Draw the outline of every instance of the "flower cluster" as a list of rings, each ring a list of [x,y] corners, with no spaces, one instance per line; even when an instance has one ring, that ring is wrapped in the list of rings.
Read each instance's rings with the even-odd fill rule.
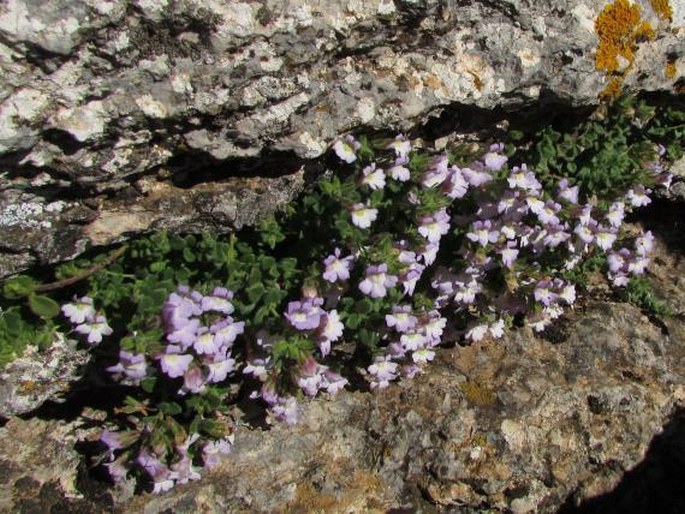
[[[239,367],[233,351],[237,337],[244,333],[245,323],[234,319],[233,292],[219,286],[209,294],[204,295],[185,286],[181,286],[168,297],[161,314],[166,341],[160,343],[153,352],[141,353],[125,348],[120,349],[118,363],[108,368],[109,372],[122,381],[137,384],[150,379],[159,387],[166,387],[178,398],[203,394],[212,386],[224,383]],[[122,481],[131,469],[143,470],[152,482],[154,492],[167,491],[176,484],[199,479],[199,463],[206,467],[216,466],[219,456],[229,452],[233,439],[232,432],[224,433],[220,438],[210,437],[197,431],[186,432],[171,417],[161,412],[156,416],[137,421],[135,429],[118,432],[103,431],[100,440],[107,448],[107,468],[114,481]],[[175,436],[164,444],[152,434],[166,430],[171,431]],[[210,422],[206,419],[198,419],[198,430]]]
[[[322,255],[298,256],[302,282],[288,283],[273,269],[274,257],[255,259],[241,286],[216,287],[207,295],[183,285],[169,295],[155,324],[159,332],[154,341],[143,344],[133,335],[122,340],[118,362],[107,369],[117,378],[158,396],[158,409],[132,400],[126,430],[102,432],[101,441],[106,447],[107,468],[114,480],[122,480],[132,468],[146,475],[157,492],[199,477],[200,466],[212,467],[233,445],[233,430],[221,410],[231,397],[230,386],[239,382],[250,398],[263,402],[271,418],[290,424],[297,422],[301,398],[335,393],[350,384],[342,370],[355,368],[373,390],[381,390],[400,377],[413,377],[435,359],[438,345],[459,339],[471,342],[500,338],[515,321],[541,331],[575,304],[579,288],[574,278],[587,260],[600,257],[611,284],[620,288],[645,271],[653,245],[652,233],[626,234],[624,219],[631,210],[649,204],[651,188],[671,183],[660,162],[644,163],[645,184],[632,183],[609,198],[596,198],[572,177],[550,179],[523,163],[510,167],[508,153],[502,143],[493,143],[479,153],[463,154],[419,151],[406,136],[374,143],[348,135],[331,146],[345,168],[338,176],[322,179],[320,196],[308,203],[316,207],[283,233],[308,233]],[[87,297],[62,307],[73,323],[88,324],[89,342],[96,343],[110,329]],[[277,278],[268,291],[258,283],[262,270]],[[334,212],[333,221],[316,217],[323,212]],[[286,297],[297,286],[300,295]],[[225,254],[236,254],[230,244]]]
[[[336,309],[328,310],[323,309],[324,299],[313,294],[296,301],[289,302],[283,314],[286,324],[281,335],[276,336],[263,332],[259,332],[256,343],[260,356],[250,360],[242,372],[246,375],[251,375],[261,383],[261,387],[252,393],[251,398],[259,398],[264,401],[275,418],[290,424],[296,423],[298,418],[298,407],[293,388],[299,389],[308,397],[315,397],[321,389],[332,395],[344,388],[349,381],[318,361],[311,347],[317,347],[320,360],[326,358],[331,352],[331,345],[342,337],[345,328]],[[346,258],[340,259],[340,253],[336,252],[327,259],[329,263],[324,274],[329,276],[326,280],[333,278],[333,269],[335,277],[346,276]],[[284,362],[289,360],[292,364],[294,381],[289,389],[284,387],[279,373]]]
[[[96,345],[102,342],[103,336],[107,336],[112,334],[113,330],[108,324],[106,318],[103,314],[96,311],[92,297],[85,296],[80,298],[75,297],[73,302],[64,304],[61,308],[62,313],[75,326],[74,330],[78,333],[86,337],[87,343],[91,345]]]

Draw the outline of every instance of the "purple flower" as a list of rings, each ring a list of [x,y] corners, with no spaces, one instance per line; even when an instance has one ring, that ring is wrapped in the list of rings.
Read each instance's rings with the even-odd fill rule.
[[[186,371],[183,376],[184,380],[183,386],[179,392],[181,394],[191,393],[196,394],[201,392],[205,389],[206,385],[203,373],[200,367],[192,364]]]
[[[387,265],[383,263],[377,266],[369,266],[365,273],[365,279],[358,285],[361,292],[373,298],[378,298],[385,297],[387,293],[387,289],[395,286],[398,280],[396,276],[387,274]]]
[[[406,135],[400,134],[395,137],[395,139],[385,148],[394,150],[397,158],[406,158],[408,154],[411,150],[411,142],[407,140]]]
[[[366,204],[358,203],[352,206],[351,211],[351,218],[354,225],[360,228],[369,228],[378,215],[378,209],[370,208],[368,202]]]
[[[480,341],[485,338],[488,332],[489,327],[487,323],[478,323],[470,325],[470,326],[465,334],[465,337],[475,342]]]
[[[599,224],[596,229],[595,236],[595,244],[600,248],[605,251],[610,250],[617,238],[616,229],[612,227],[606,227]]]
[[[421,183],[424,188],[433,188],[443,183],[448,178],[449,172],[448,168],[449,164],[448,159],[446,155],[438,155],[433,161],[430,167],[422,177]]]
[[[422,320],[421,328],[428,338],[431,339],[431,346],[439,344],[440,337],[441,338],[447,323],[447,319],[441,316],[437,310],[434,310],[427,313]]]
[[[623,202],[614,202],[610,207],[608,213],[607,211],[606,219],[612,227],[619,228],[623,222],[625,214],[625,206]]]
[[[360,182],[362,185],[366,185],[372,190],[379,190],[385,188],[385,175],[383,170],[379,168],[377,170],[375,162],[371,164],[362,169],[362,176]]]
[[[298,405],[294,397],[289,397],[287,398],[279,398],[279,401],[270,408],[275,417],[288,425],[293,425],[297,423],[299,411]]]
[[[490,220],[486,220],[484,221],[476,221],[472,223],[470,231],[465,235],[468,239],[474,242],[478,242],[482,246],[486,246],[490,243],[494,243],[498,240],[500,232],[494,229]]]
[[[512,269],[514,261],[515,261],[520,251],[516,247],[515,242],[509,241],[505,247],[499,251],[502,261],[505,267],[509,269]]]
[[[406,157],[396,159],[395,164],[388,169],[389,175],[395,180],[401,182],[405,182],[409,180],[411,176],[410,170],[405,166],[410,160]]]
[[[138,380],[145,377],[147,370],[147,363],[144,354],[137,354],[131,353],[125,350],[120,350],[119,355],[119,363],[114,366],[108,367],[107,371],[114,374],[122,374],[131,379]]]
[[[373,364],[370,365],[367,369],[368,373],[373,377],[371,384],[372,389],[382,389],[388,387],[389,382],[397,378],[397,363],[390,361],[388,357],[377,357]]]
[[[245,322],[236,322],[230,316],[216,323],[209,329],[214,335],[215,340],[214,341],[217,348],[227,347],[233,344],[239,335],[244,333]]]
[[[62,313],[74,324],[82,324],[89,318],[95,317],[95,309],[93,303],[93,299],[87,296],[78,299],[74,296],[74,302],[65,304],[61,308]]]
[[[103,335],[111,335],[113,331],[107,322],[105,316],[101,315],[97,315],[86,319],[85,323],[78,325],[75,329],[76,332],[87,336],[87,342],[92,345],[100,343],[102,340]]]
[[[461,173],[471,186],[478,187],[492,180],[493,178],[491,174],[486,170],[481,169],[477,169],[477,163],[473,163],[473,168],[462,168]]]
[[[219,312],[228,315],[232,314],[234,310],[234,305],[230,302],[233,298],[233,293],[227,289],[222,287],[216,287],[213,292],[212,295],[204,296],[201,301],[201,308],[203,312],[211,312],[209,311]]]
[[[317,335],[322,342],[328,342],[330,351],[330,342],[336,341],[342,336],[344,329],[344,325],[341,321],[336,309],[331,311],[323,315],[321,319],[321,323],[317,331]],[[322,356],[325,357],[328,352]]]
[[[422,252],[418,255],[423,259],[425,265],[428,266],[432,265],[436,260],[439,249],[439,243],[432,243],[428,242],[428,243],[424,245]]]
[[[560,181],[558,187],[558,198],[566,201],[573,204],[577,204],[578,202],[579,190],[578,186],[569,187],[569,180],[565,178]]]
[[[387,328],[395,328],[396,331],[403,333],[412,330],[416,325],[418,320],[415,316],[411,314],[412,310],[411,305],[405,305],[401,306],[394,306],[392,309],[392,314],[387,314],[385,317]]]
[[[493,171],[499,171],[506,163],[509,159],[504,155],[500,155],[504,148],[504,145],[501,143],[497,143],[490,146],[490,151],[485,154],[482,158],[485,167]]]
[[[164,306],[162,312],[165,323],[169,331],[175,331],[186,325],[190,317],[202,315],[202,311],[200,306],[194,299],[190,298],[184,294],[171,293]],[[187,288],[179,287],[178,291],[183,293],[187,292]]]
[[[209,469],[216,467],[220,462],[222,456],[231,452],[234,440],[234,435],[232,434],[225,438],[209,442],[202,448],[202,458],[204,466]]]
[[[454,166],[449,169],[449,174],[444,184],[444,191],[447,196],[453,199],[456,199],[464,197],[468,191],[469,183],[459,168]]]
[[[323,274],[323,278],[328,281],[333,283],[337,281],[343,281],[349,279],[350,275],[350,268],[353,260],[353,256],[348,256],[340,259],[341,253],[340,248],[335,248],[333,254],[328,256],[324,261],[326,268]]]
[[[234,358],[228,358],[222,355],[214,356],[213,362],[205,363],[208,369],[207,381],[211,383],[217,383],[222,382],[227,378],[228,374],[234,371],[236,362]]]
[[[190,319],[184,319],[184,323],[181,323],[181,318],[178,318],[176,326],[177,328],[172,332],[167,335],[167,340],[172,343],[182,344],[183,348],[187,348],[194,344],[200,325],[200,321],[194,318]]]
[[[543,280],[538,282],[534,290],[534,296],[535,300],[541,302],[543,305],[548,306],[555,302],[558,296],[553,290],[552,283],[547,280]]]
[[[356,152],[362,146],[352,135],[348,135],[342,140],[336,141],[333,145],[333,149],[337,156],[343,161],[347,163],[352,163],[357,159]]]
[[[419,234],[426,238],[431,243],[438,243],[443,235],[448,233],[450,226],[450,218],[446,210],[444,208],[430,216],[424,216],[421,220],[418,229]]]
[[[645,256],[649,254],[653,251],[654,245],[654,237],[651,231],[647,231],[636,238],[635,243],[635,248],[638,255]]]
[[[412,296],[417,283],[426,267],[417,263],[414,263],[400,273],[399,282],[401,284],[406,295]]]
[[[161,490],[169,490],[174,484],[171,472],[168,467],[164,464],[156,457],[149,453],[149,452],[146,448],[142,448],[140,451],[136,461],[148,474],[155,483],[160,483],[167,480],[171,482],[168,486],[169,487]]]
[[[516,167],[512,168],[508,181],[509,187],[513,189],[516,188],[531,192],[537,192],[543,187],[537,179],[535,175],[532,171],[528,171],[526,164],[522,164],[521,167]]]
[[[198,331],[193,347],[197,354],[211,354],[215,353],[218,349],[215,340],[215,336],[205,327],[201,327]]]
[[[435,356],[435,352],[432,350],[426,348],[422,348],[417,350],[412,353],[412,359],[414,363],[419,364],[424,364],[433,360]]]
[[[161,355],[159,358],[162,371],[167,374],[170,378],[177,378],[183,376],[188,369],[193,359],[193,355],[174,353],[167,353]]]
[[[116,459],[115,461],[104,464],[105,469],[106,468],[111,479],[117,484],[122,483],[128,473],[129,469],[126,462],[127,458],[125,454]]]
[[[320,325],[322,316],[324,312],[319,306],[322,302],[316,302],[311,299],[305,299],[303,302],[297,301],[289,302],[285,316],[291,325],[298,330],[314,330]]]
[[[651,189],[645,189],[645,187],[641,185],[637,185],[626,193],[626,197],[633,206],[636,207],[645,206],[651,203],[651,199],[648,195],[651,193]]]
[[[539,221],[544,224],[549,225],[558,225],[560,221],[556,214],[560,211],[561,205],[555,202],[548,200],[542,207],[538,212],[535,212],[531,206],[531,210],[537,214]]]
[[[423,331],[415,331],[411,332],[403,333],[400,337],[400,342],[403,348],[407,351],[414,351],[418,349],[426,347],[429,341],[429,339]]]

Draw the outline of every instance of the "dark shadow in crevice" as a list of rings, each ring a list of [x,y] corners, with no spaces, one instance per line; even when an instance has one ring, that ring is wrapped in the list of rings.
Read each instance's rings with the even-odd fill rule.
[[[640,222],[645,228],[660,236],[666,245],[669,251],[675,254],[680,258],[685,254],[685,202],[679,201],[673,201],[665,199],[654,199],[652,203],[647,208],[640,209],[630,216],[629,221],[633,221]]]
[[[613,514],[640,513],[679,514],[685,512],[685,487],[683,487],[683,476],[685,476],[685,409],[679,409],[673,414],[661,433],[653,438],[645,457],[637,466],[626,472],[618,485],[610,492],[591,498],[578,501],[577,492],[570,495],[556,514]]]
[[[301,158],[292,152],[276,151],[269,151],[265,150],[257,157],[217,159],[205,152],[190,152],[172,158],[166,165],[172,172],[171,180],[176,187],[188,189],[204,183],[215,183],[231,178],[277,178],[292,175],[304,165],[309,173],[319,174],[323,172],[323,168],[318,162]]]

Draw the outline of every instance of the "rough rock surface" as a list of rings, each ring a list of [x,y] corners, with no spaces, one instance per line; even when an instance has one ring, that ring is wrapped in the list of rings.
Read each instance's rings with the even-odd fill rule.
[[[76,438],[91,435],[83,418],[78,422],[12,419],[0,431],[0,508],[10,512],[247,512],[517,512],[683,512],[685,501],[681,480],[685,467],[685,287],[685,265],[682,259],[683,233],[662,225],[651,229],[670,229],[671,237],[659,241],[652,279],[661,295],[670,301],[676,315],[662,321],[651,320],[633,305],[595,300],[581,305],[541,337],[523,329],[511,333],[500,342],[489,341],[442,350],[427,374],[395,385],[380,393],[342,392],[332,402],[320,399],[305,404],[301,423],[293,427],[279,425],[265,432],[240,426],[232,455],[199,482],[179,487],[162,496],[131,496],[131,490],[110,491],[79,480],[78,455],[72,446]]]
[[[129,235],[161,227],[185,231],[232,230],[286,203],[301,187],[302,181],[292,174],[301,168],[302,160],[320,156],[334,137],[351,130],[410,130],[448,106],[463,105],[516,111],[539,101],[582,106],[596,103],[608,79],[594,67],[597,39],[593,23],[607,0],[511,0],[499,2],[480,0],[299,0],[225,1],[214,0],[6,0],[0,7],[0,277],[39,263],[49,263],[73,257],[92,244],[107,244]],[[658,20],[645,0],[642,14],[657,30],[655,39],[641,43],[625,85],[637,90],[672,90],[685,71],[685,1],[673,0],[673,23]],[[262,176],[246,184],[244,176]]]
[[[22,356],[14,360],[0,371],[0,416],[7,418],[14,415],[26,413],[38,407],[49,399],[58,400],[59,394],[69,390],[70,384],[80,378],[82,369],[88,361],[90,357],[88,350],[77,349],[77,341],[65,337],[58,333],[49,348],[40,351],[34,346],[28,347]]]

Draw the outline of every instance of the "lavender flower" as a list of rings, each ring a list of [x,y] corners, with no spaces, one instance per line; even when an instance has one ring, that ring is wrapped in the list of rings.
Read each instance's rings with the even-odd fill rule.
[[[401,159],[406,158],[411,150],[411,142],[407,140],[406,135],[400,134],[395,137],[395,139],[385,148],[394,150],[397,158]]]
[[[333,254],[328,256],[324,261],[326,268],[323,274],[324,279],[330,282],[343,281],[349,279],[350,275],[350,268],[353,260],[353,256],[349,256],[341,258],[341,252],[339,248],[335,248]]]
[[[406,166],[410,160],[406,157],[396,159],[395,164],[388,169],[389,175],[395,180],[401,182],[405,182],[409,180],[411,176],[410,170]]]
[[[230,453],[233,445],[235,436],[232,434],[225,438],[209,442],[202,448],[202,458],[204,466],[209,469],[216,467],[220,462],[222,456]]]
[[[354,225],[360,228],[369,228],[378,215],[378,209],[370,208],[368,202],[366,204],[358,203],[351,208],[351,218]]]
[[[561,179],[558,185],[558,198],[566,201],[572,204],[577,204],[578,202],[579,190],[578,186],[569,187],[569,180],[565,178]]]
[[[240,334],[244,333],[245,322],[236,322],[229,315],[227,317],[211,326],[210,330],[214,337],[214,343],[217,348],[228,347],[232,345]]]
[[[74,324],[83,324],[86,320],[95,316],[95,309],[93,303],[93,299],[87,296],[78,299],[74,296],[74,302],[65,304],[61,308],[62,313]]]
[[[102,315],[97,315],[87,318],[83,324],[79,325],[74,330],[79,333],[87,336],[87,342],[92,345],[100,343],[102,340],[103,335],[111,335],[113,332],[112,328],[108,325],[106,318]]]
[[[626,194],[626,197],[629,201],[634,207],[638,207],[645,206],[651,203],[649,195],[652,191],[649,189],[645,189],[645,187],[641,185],[636,185],[635,187],[630,189]]]
[[[351,135],[347,135],[343,140],[336,141],[333,145],[333,149],[337,156],[343,161],[347,163],[353,163],[357,158],[356,151],[361,148],[361,144]]]
[[[362,169],[362,176],[360,181],[362,185],[366,185],[372,190],[379,190],[385,188],[385,175],[383,169],[377,168],[375,163],[371,163],[371,164]]]
[[[139,380],[145,377],[147,372],[147,363],[144,354],[136,354],[123,350],[119,350],[119,363],[105,369],[112,374],[124,374],[128,379]]]
[[[371,384],[371,389],[383,389],[389,386],[389,382],[397,378],[397,363],[390,361],[388,357],[377,357],[374,362],[367,369],[368,373],[373,377]]]
[[[478,169],[477,164],[479,163],[474,163],[471,168],[461,168],[461,173],[470,185],[474,187],[478,187],[486,183],[491,181],[493,178],[491,174],[486,170],[484,169]]]
[[[298,330],[304,331],[317,329],[321,322],[321,318],[324,312],[319,306],[322,302],[316,302],[311,299],[306,299],[301,302],[299,301],[289,302],[285,316],[291,325]]]
[[[497,241],[499,237],[499,231],[495,230],[490,220],[483,221],[476,221],[472,223],[470,231],[465,235],[469,240],[476,242],[482,246],[486,246],[490,243],[493,243]]]
[[[444,184],[444,191],[447,196],[453,199],[456,199],[464,197],[468,191],[469,183],[459,167],[454,166],[449,169],[449,173],[447,179]]]
[[[177,378],[183,376],[188,369],[193,360],[193,356],[188,354],[170,353],[166,353],[159,356],[159,359],[162,371],[171,378]]]
[[[533,172],[528,170],[526,164],[522,164],[521,167],[516,167],[512,168],[510,176],[508,179],[509,188],[516,188],[531,192],[538,192],[542,187],[541,183],[538,181]]]
[[[204,296],[201,301],[201,308],[203,312],[209,312],[213,311],[229,315],[233,313],[234,307],[231,302],[233,298],[233,293],[227,289],[222,287],[216,287],[213,292],[212,295]]]
[[[214,357],[213,362],[206,363],[208,371],[207,376],[207,382],[214,383],[219,383],[227,379],[228,374],[234,371],[236,363],[235,359],[220,355]]]
[[[358,285],[361,292],[373,298],[378,298],[385,297],[387,293],[387,289],[395,286],[398,280],[396,276],[387,274],[387,265],[383,263],[377,266],[369,266],[366,271],[364,280]]]
[[[418,229],[419,234],[426,238],[431,243],[438,243],[443,235],[448,233],[450,226],[450,218],[446,210],[444,208],[430,216],[424,216],[421,220]]]
[[[387,314],[385,317],[387,328],[395,328],[395,330],[402,333],[410,331],[416,326],[418,319],[410,313],[412,310],[410,305],[405,305],[401,306],[394,306],[392,309],[392,314]]]
[[[501,154],[505,146],[501,143],[497,143],[490,146],[489,152],[486,153],[482,158],[485,167],[493,171],[498,171],[505,165],[508,160],[507,156]]]

